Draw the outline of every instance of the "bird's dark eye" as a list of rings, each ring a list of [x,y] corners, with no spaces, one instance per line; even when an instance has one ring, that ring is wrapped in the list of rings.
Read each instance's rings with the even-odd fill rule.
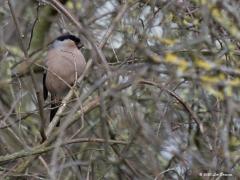
[[[75,36],[71,36],[70,39],[76,43],[74,44],[79,44],[80,43],[80,39]]]

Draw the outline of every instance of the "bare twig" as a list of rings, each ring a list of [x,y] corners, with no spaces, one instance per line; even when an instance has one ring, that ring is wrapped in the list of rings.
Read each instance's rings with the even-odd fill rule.
[[[47,152],[54,149],[55,148],[54,144],[53,146],[48,146],[44,147],[41,145],[37,147],[36,147],[29,151],[23,150],[16,153],[10,154],[11,155],[0,156],[0,163],[6,162],[9,161],[14,160],[25,157],[35,155],[39,155]],[[79,139],[75,139],[69,140],[60,144],[60,146],[62,146],[79,143],[87,143],[85,142],[92,143],[104,143],[105,141],[104,139],[96,138],[77,138]],[[120,144],[124,145],[128,144],[128,143],[124,141],[114,140],[109,140],[107,141],[111,144]]]
[[[99,46],[102,49],[104,47],[112,33],[113,33],[113,31],[116,25],[120,20],[126,11],[128,7],[128,4],[126,3],[124,3],[120,9],[119,12],[112,22],[111,26],[109,27],[102,40]]]
[[[43,106],[43,99],[42,94],[41,94],[36,82],[34,75],[33,69],[31,68],[30,67],[31,80],[32,78],[33,85],[36,91],[37,98],[38,102],[39,112],[41,120],[41,125],[40,132],[42,137],[42,141],[43,141],[47,138],[46,137],[44,130],[45,122]],[[24,45],[22,37],[21,32],[19,25],[19,23],[14,12],[11,2],[11,0],[8,0],[9,7],[11,11],[13,19],[15,23],[16,28],[18,33],[19,38],[19,42],[23,52],[26,60],[29,59],[27,50]]]
[[[179,103],[183,105],[183,106],[189,114],[192,119],[194,120],[198,127],[201,133],[204,134],[204,130],[203,125],[196,115],[187,104],[187,103],[183,102],[185,101],[180,98],[182,97],[180,97],[175,93],[165,88],[154,82],[147,80],[139,80],[139,83],[142,84],[146,84],[150,85],[155,86],[166,91],[169,94],[175,98]]]

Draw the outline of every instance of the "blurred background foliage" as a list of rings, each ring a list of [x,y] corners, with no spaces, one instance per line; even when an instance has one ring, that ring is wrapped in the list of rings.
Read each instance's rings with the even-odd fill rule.
[[[178,179],[212,179],[214,174],[219,177],[240,179],[240,95],[240,3],[236,0],[100,0],[96,1],[84,0],[63,0],[59,1],[82,25],[84,30],[90,34],[89,38],[66,17],[62,11],[48,0],[0,0],[0,150],[0,172],[2,178],[33,179]],[[38,105],[39,101],[37,94],[42,92],[42,82],[43,64],[49,44],[58,36],[67,32],[80,36],[84,46],[81,50],[88,61],[94,60],[87,73],[77,89],[79,93],[70,100],[60,118],[62,123],[75,118],[74,123],[61,126],[60,131],[55,128],[55,133],[45,144],[41,145],[40,127],[42,122]],[[101,49],[109,67],[108,72],[90,41],[90,38]],[[49,100],[44,103],[45,129],[49,128]],[[20,38],[9,7],[10,1],[19,24]],[[37,83],[37,88],[33,82],[33,78]],[[19,43],[23,42],[23,48]]]

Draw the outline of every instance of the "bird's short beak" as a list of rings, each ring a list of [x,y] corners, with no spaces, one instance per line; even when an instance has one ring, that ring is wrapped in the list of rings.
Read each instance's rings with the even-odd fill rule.
[[[84,45],[81,43],[80,42],[77,46],[78,49],[81,49]]]

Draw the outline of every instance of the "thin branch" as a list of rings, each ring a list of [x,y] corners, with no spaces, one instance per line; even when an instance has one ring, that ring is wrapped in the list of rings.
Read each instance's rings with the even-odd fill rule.
[[[30,67],[30,73],[33,85],[35,89],[38,102],[39,112],[41,120],[41,125],[40,132],[42,137],[42,141],[43,141],[47,138],[46,137],[44,130],[45,122],[43,106],[43,99],[42,94],[41,94],[36,82],[34,75],[33,69],[34,68]],[[17,31],[19,38],[19,43],[21,47],[25,57],[25,61],[27,61],[29,58],[27,50],[24,46],[23,40],[22,38],[22,34],[20,29],[18,20],[17,19],[11,3],[11,0],[8,0],[8,4],[14,21]]]
[[[31,29],[31,33],[29,42],[27,50],[28,52],[31,46],[32,39],[33,37],[34,29],[39,19],[39,12],[40,4],[38,4],[37,9],[37,14]]]
[[[19,151],[19,152],[8,155],[0,156],[0,163],[3,163],[9,161],[15,160],[21,158],[30,156],[35,155],[39,155],[45,153],[54,149],[56,145],[43,147],[41,145],[37,147],[36,147],[31,150],[28,151],[26,150]],[[62,146],[79,143],[105,143],[105,139],[95,138],[77,138],[79,139],[75,139],[69,140],[65,142],[61,143],[60,147],[61,146]],[[116,140],[109,140],[107,141],[111,144],[118,144],[127,145],[128,143],[124,141]]]
[[[201,133],[204,134],[204,127],[203,125],[195,113],[191,109],[185,101],[184,103],[184,100],[175,93],[171,91],[170,90],[165,88],[154,82],[148,80],[144,80],[143,79],[139,80],[139,83],[142,84],[146,84],[157,87],[164,90],[165,91],[173,97],[181,104],[182,104],[185,109],[189,114],[192,119],[194,120],[198,127]]]
[[[108,29],[103,38],[99,46],[102,49],[104,47],[108,40],[111,35],[112,34],[115,27],[120,20],[122,18],[128,7],[128,4],[126,3],[124,3],[120,9],[119,13],[118,14],[113,21],[111,25]]]

